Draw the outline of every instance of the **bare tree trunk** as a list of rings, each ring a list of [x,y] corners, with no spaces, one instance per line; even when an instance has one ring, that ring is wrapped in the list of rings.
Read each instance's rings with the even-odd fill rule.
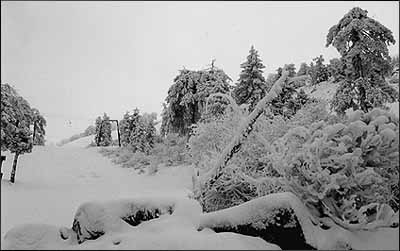
[[[248,136],[253,129],[253,126],[256,121],[263,112],[267,104],[279,95],[282,91],[283,85],[288,78],[288,71],[284,70],[281,76],[274,84],[269,92],[264,98],[260,100],[254,109],[243,123],[229,145],[225,148],[220,157],[217,161],[215,166],[213,169],[214,175],[211,179],[207,181],[206,187],[210,188],[218,179],[218,178],[222,176],[223,170],[229,161],[233,156],[236,153],[240,150],[241,146],[244,141]],[[205,190],[202,194],[204,195]]]
[[[10,182],[13,183],[14,183],[15,179],[16,170],[18,158],[19,157],[19,153],[17,151],[14,156],[13,167],[12,165],[12,170],[10,178]]]

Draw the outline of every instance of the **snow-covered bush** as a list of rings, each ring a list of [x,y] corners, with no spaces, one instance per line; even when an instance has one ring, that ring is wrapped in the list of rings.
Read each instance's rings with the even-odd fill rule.
[[[389,221],[399,206],[399,119],[392,114],[376,108],[366,114],[359,110],[350,114],[345,122],[332,124],[322,121],[313,124],[308,128],[301,126],[292,128],[280,139],[274,142],[267,157],[271,160],[272,166],[285,181],[287,188],[301,198],[314,216],[321,217],[329,217],[337,224],[349,229],[358,228],[369,228],[379,225],[390,225]]]
[[[113,163],[118,164],[126,168],[134,168],[140,173],[144,173],[147,168],[152,169],[147,172],[149,173],[153,173],[157,172],[158,165],[163,164],[167,166],[174,166],[189,163],[190,159],[189,159],[187,146],[185,137],[178,136],[177,134],[169,134],[164,140],[163,142],[154,144],[154,148],[147,154],[141,151],[133,151],[129,146],[118,148],[100,148],[99,152],[105,156],[111,159]]]
[[[205,211],[213,211],[240,204],[257,197],[276,192],[283,191],[278,173],[271,166],[271,161],[266,157],[266,153],[273,142],[283,136],[291,128],[301,125],[308,125],[316,121],[324,120],[329,118],[327,111],[328,103],[319,101],[312,104],[307,104],[294,115],[291,119],[287,120],[280,116],[275,116],[271,121],[267,116],[262,115],[255,124],[254,130],[249,136],[242,148],[231,160],[225,170],[223,175],[217,182],[212,190],[206,191],[206,197],[200,198]],[[194,164],[198,169],[200,174],[200,185],[199,189],[206,189],[202,186],[208,178],[207,173],[214,164],[218,157],[235,134],[239,125],[245,117],[245,112],[240,109],[233,104],[233,109],[227,109],[225,116],[222,120],[205,123],[199,123],[195,129],[194,134],[189,140],[190,155]]]
[[[182,137],[177,134],[169,133],[164,139],[162,143],[156,143],[150,154],[152,158],[158,163],[163,163],[167,166],[171,166],[180,165],[185,163],[189,163],[188,152],[186,140],[186,137]]]
[[[123,147],[119,148],[100,148],[99,152],[103,155],[111,159],[112,162],[116,164],[120,165],[125,168],[132,168],[136,170],[140,173],[146,172],[145,171],[145,169],[150,165],[151,161],[151,156],[144,154],[146,153],[140,152],[133,152],[130,148],[126,147]]]

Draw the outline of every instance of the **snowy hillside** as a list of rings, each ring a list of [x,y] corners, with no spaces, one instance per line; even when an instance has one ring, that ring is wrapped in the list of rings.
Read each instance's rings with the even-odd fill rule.
[[[309,95],[312,97],[329,101],[331,101],[335,93],[338,86],[338,83],[333,83],[329,81],[325,81],[318,84],[317,84],[316,88],[315,88],[311,86],[305,86],[300,89],[302,89]],[[398,116],[399,112],[399,102],[396,102],[388,104],[388,108],[389,107],[391,112],[392,112]]]

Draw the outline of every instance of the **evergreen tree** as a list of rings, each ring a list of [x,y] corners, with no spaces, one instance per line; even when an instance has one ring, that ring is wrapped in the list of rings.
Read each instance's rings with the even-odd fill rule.
[[[390,43],[394,44],[395,40],[391,31],[377,21],[367,16],[368,12],[356,6],[348,12],[338,23],[330,28],[328,33],[326,46],[334,46],[338,51],[345,66],[344,69],[346,78],[341,83],[337,90],[332,102],[332,106],[338,113],[342,114],[349,108],[360,109],[366,112],[374,107],[383,106],[387,102],[394,102],[398,97],[396,90],[389,86],[384,77],[390,69],[390,58],[387,47]]]
[[[184,69],[179,72],[179,75],[175,77],[173,85],[169,88],[167,97],[166,102],[168,105],[168,118],[167,116],[168,122],[168,133],[177,133],[182,136],[187,134],[189,131],[189,126],[198,121],[201,117],[201,113],[197,104],[196,95],[195,95],[200,82],[200,76],[199,72]]]
[[[207,98],[214,93],[228,93],[230,90],[228,82],[230,79],[221,68],[219,69],[212,64],[212,67],[208,69],[199,71],[192,71],[185,69],[181,70],[179,74],[174,80],[174,84],[169,88],[168,93],[162,114],[161,134],[165,135],[169,133],[176,133],[182,136],[186,136],[189,134],[191,125],[197,123],[201,118],[204,111],[205,111]],[[223,109],[223,101],[215,96],[212,103],[212,111],[219,114]]]
[[[34,108],[32,109],[33,117],[33,145],[44,145],[45,143],[45,138],[44,140],[45,133],[45,129],[46,123],[47,123],[45,119],[36,108]]]
[[[266,67],[262,63],[262,61],[259,57],[258,52],[254,48],[254,46],[251,46],[246,62],[242,63],[241,66],[242,70],[239,77],[238,81],[233,92],[233,95],[238,105],[244,104],[245,103],[250,105],[249,109],[252,110],[259,101],[264,97],[266,92],[265,87],[265,81],[262,69]]]
[[[325,81],[327,81],[329,76],[327,67],[323,64],[324,60],[323,56],[321,54],[320,56],[313,59],[313,60],[315,63],[316,64],[312,66],[311,70],[312,72],[311,77],[311,81],[313,85]]]
[[[166,103],[164,102],[162,105],[163,107],[161,115],[161,120],[162,120],[160,128],[160,135],[163,137],[165,137],[167,134],[169,130],[169,123],[171,119],[170,120],[169,114],[168,107]]]
[[[298,76],[308,75],[310,70],[309,68],[311,68],[307,65],[308,64],[304,62],[302,63],[301,63],[300,67],[297,73],[297,77]]]
[[[100,131],[101,127],[102,119],[99,115],[96,119],[95,124],[95,143],[98,147],[100,145],[101,141],[101,133]]]
[[[339,59],[338,58],[334,58],[330,60],[330,64],[327,67],[328,71],[330,76],[332,76],[334,82],[337,82],[343,80],[345,76],[344,71],[344,66],[343,62]]]
[[[101,132],[101,138],[100,145],[103,146],[110,146],[112,143],[111,128],[111,124],[109,116],[105,113],[104,112],[102,120],[102,124],[100,134]]]
[[[214,120],[219,118],[223,115],[228,102],[224,97],[218,96],[214,96],[210,97],[210,95],[218,93],[223,94],[228,94],[230,91],[230,87],[227,81],[231,81],[228,75],[226,75],[224,71],[213,66],[211,68],[206,70],[202,71],[198,93],[198,98],[200,102],[201,106],[202,115],[201,119],[204,121]]]
[[[33,121],[33,112],[28,102],[16,92],[14,88],[7,84],[1,84],[1,150],[8,150],[12,153],[14,153],[14,158],[10,180],[14,184],[18,158],[20,154],[28,153],[32,151],[33,144],[32,139],[32,134],[30,127]]]
[[[122,146],[126,146],[129,144],[130,130],[131,132],[130,125],[131,116],[127,110],[123,117],[123,119],[119,122],[120,130],[120,136],[121,144]]]
[[[289,118],[293,116],[303,105],[310,101],[309,97],[307,95],[303,90],[297,91],[295,87],[295,83],[293,82],[290,83],[286,81],[282,86],[282,90],[278,96],[272,100],[269,107],[272,114],[276,115],[280,115],[285,118]],[[275,76],[276,80],[273,83],[282,76],[283,69],[289,72],[286,68],[291,66],[285,64],[284,68],[279,67]],[[271,87],[268,87],[267,91],[270,91]]]
[[[288,70],[289,74],[289,77],[295,77],[296,75],[296,69],[294,64],[286,64],[285,63],[284,68]]]
[[[154,146],[156,135],[156,130],[155,126],[157,123],[156,121],[157,117],[157,113],[153,113],[149,114],[145,113],[141,116],[140,122],[141,121],[142,126],[143,125],[146,132],[144,140],[143,139],[144,145],[143,150],[147,155]]]

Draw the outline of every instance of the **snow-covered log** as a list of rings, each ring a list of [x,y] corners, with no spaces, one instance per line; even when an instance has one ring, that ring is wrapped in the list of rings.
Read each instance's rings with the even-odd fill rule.
[[[346,249],[371,250],[375,249],[398,250],[399,246],[399,227],[393,228],[380,228],[373,231],[350,231],[335,224],[320,225],[313,217],[297,196],[289,192],[272,194],[257,198],[243,204],[219,211],[202,214],[200,221],[200,229],[210,228],[217,232],[233,232],[241,234],[259,237],[270,243],[274,243],[284,249],[308,249],[341,250]]]

